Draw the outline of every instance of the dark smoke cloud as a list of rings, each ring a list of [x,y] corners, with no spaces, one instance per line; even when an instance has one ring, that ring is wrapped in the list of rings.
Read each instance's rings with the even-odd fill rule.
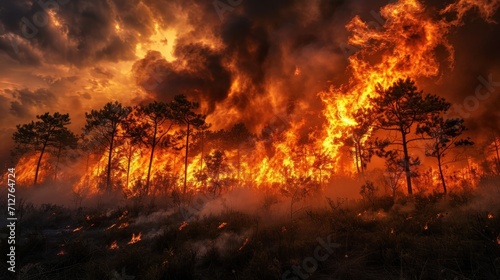
[[[36,1],[3,1],[0,15],[0,63],[14,64],[29,70],[58,65],[89,69],[91,77],[86,80],[88,86],[66,100],[76,111],[90,101],[104,103],[101,90],[118,78],[104,64],[124,61],[135,62],[133,69],[134,77],[155,99],[170,100],[174,95],[183,93],[206,104],[207,113],[217,114],[217,106],[238,110],[238,117],[224,118],[224,126],[243,121],[252,128],[260,128],[277,116],[282,119],[292,116],[306,119],[306,126],[319,125],[322,105],[317,93],[332,83],[338,85],[348,80],[345,70],[348,62],[340,45],[347,42],[348,34],[344,26],[357,14],[367,22],[376,21],[371,12],[377,12],[381,6],[394,1],[342,0],[315,0],[311,1],[287,0],[266,1],[262,0],[243,0],[240,4],[225,12],[221,20],[211,1],[189,0],[185,1],[133,0],[128,1],[74,0],[60,6],[56,14],[63,26],[57,27],[51,22],[37,29],[37,35],[30,39],[24,38],[21,27],[24,17],[33,23],[33,16],[44,9]],[[472,10],[465,19],[465,24],[451,31],[450,39],[456,50],[456,64],[453,70],[443,69],[444,73],[438,81],[426,82],[424,90],[444,96],[452,102],[461,102],[473,92],[478,83],[477,76],[493,74],[494,80],[500,80],[499,64],[500,60],[500,30],[498,24],[486,23]],[[27,87],[18,85],[1,93],[15,98],[7,100],[9,114],[17,117],[16,121],[26,121],[41,113],[51,104],[62,102],[53,92],[61,93],[67,85],[81,80],[78,74],[52,75],[50,69],[41,79],[45,81],[49,92],[31,86],[29,90],[15,89]],[[170,28],[180,31],[177,38],[164,44],[174,45],[173,60],[167,60],[158,52],[150,52],[144,57],[136,57],[135,46],[150,37],[157,26],[163,30]],[[480,133],[474,127],[497,127],[499,98],[497,94],[487,101],[467,121],[473,132]],[[434,14],[446,5],[442,0],[423,1]],[[231,86],[236,79],[240,82],[239,88],[230,95]],[[496,21],[500,22],[497,12]]]
[[[57,98],[54,94],[46,89],[39,89],[35,91],[31,91],[27,89],[23,89],[21,90],[6,90],[6,93],[11,94],[15,100],[11,102],[10,109],[11,113],[16,116],[22,118],[29,117],[33,117],[32,114],[35,109],[40,108],[45,108],[52,104],[56,102]]]

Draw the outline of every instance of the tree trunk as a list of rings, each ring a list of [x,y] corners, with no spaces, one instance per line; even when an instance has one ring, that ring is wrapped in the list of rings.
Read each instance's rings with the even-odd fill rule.
[[[241,166],[240,161],[240,143],[238,143],[237,154],[237,162],[238,168],[237,179],[238,187],[240,183],[240,164]]]
[[[56,161],[54,177],[54,181],[57,181],[58,167],[60,159],[61,149],[62,151],[62,146],[60,146],[59,145],[58,150]]]
[[[494,146],[496,153],[496,161],[497,173],[499,173],[500,175],[500,156],[498,139],[496,137],[494,141]]]
[[[202,129],[201,134],[201,150],[200,167],[200,172],[203,168],[204,152],[204,135],[205,133]]]
[[[442,183],[445,196],[447,193],[447,189],[443,172],[442,168],[441,157],[439,154],[439,150],[438,153],[437,157],[438,163],[438,165],[440,176]]]
[[[404,161],[407,184],[408,191],[408,195],[412,196],[412,187],[411,176],[410,165],[410,161],[407,144],[406,137],[404,130],[401,130],[402,134],[402,140],[404,155]]]
[[[183,194],[186,194],[187,188],[187,180],[188,162],[188,153],[189,139],[190,125],[188,121],[187,126],[186,144],[185,153],[185,166],[184,175],[185,175],[184,179]]]
[[[34,185],[38,184],[37,183],[39,170],[42,158],[44,154],[47,144],[48,143],[44,143],[44,144],[41,151],[39,158],[37,162],[36,173],[35,171]]]
[[[110,144],[109,149],[108,157],[107,172],[106,191],[111,191],[111,166],[112,154],[114,146],[114,132],[111,136]]]
[[[359,153],[359,149],[357,144],[355,144],[355,162],[357,170],[358,176],[361,172],[359,165],[359,160],[360,158]]]
[[[151,151],[149,162],[147,177],[146,186],[146,194],[150,193],[149,192],[149,189],[150,177],[153,161],[154,157],[154,153],[156,145],[156,139],[157,131],[157,127],[155,126],[153,137],[153,139]]]

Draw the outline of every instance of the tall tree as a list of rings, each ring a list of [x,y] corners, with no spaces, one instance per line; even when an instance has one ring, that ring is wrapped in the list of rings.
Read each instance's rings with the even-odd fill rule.
[[[393,131],[399,136],[398,140],[392,142],[391,144],[402,147],[408,194],[412,196],[411,167],[411,162],[416,160],[410,159],[409,146],[410,142],[422,140],[421,137],[415,138],[411,138],[412,129],[417,125],[425,121],[432,115],[441,113],[449,109],[450,104],[443,99],[435,95],[428,94],[424,96],[423,91],[418,91],[414,81],[408,78],[406,80],[400,79],[387,89],[382,88],[379,84],[377,88],[378,97],[372,98],[372,103],[375,105],[372,111],[376,116],[376,122],[377,128],[387,131]]]
[[[206,166],[205,170],[207,177],[210,183],[215,196],[218,189],[219,193],[223,187],[227,185],[228,181],[227,178],[221,178],[221,175],[226,175],[230,172],[230,168],[227,163],[227,159],[224,153],[218,150],[217,150],[210,154],[205,157]]]
[[[61,114],[57,112],[52,115],[48,112],[44,114],[35,116],[39,121],[33,121],[30,123],[16,126],[17,130],[13,135],[13,139],[17,145],[16,149],[22,153],[28,150],[33,150],[40,153],[37,163],[34,179],[34,185],[36,185],[38,181],[38,176],[43,156],[49,147],[55,147],[60,143],[62,135],[67,135],[72,133],[65,127],[71,123],[70,120],[69,114]]]
[[[57,180],[58,170],[62,152],[68,149],[76,149],[78,145],[78,137],[72,132],[66,129],[58,132],[56,138],[56,142],[55,146],[56,152],[56,162],[54,174],[54,180]]]
[[[368,109],[361,108],[354,113],[353,118],[356,121],[357,125],[351,127],[345,137],[341,140],[345,145],[353,148],[355,163],[358,174],[363,174],[366,168],[367,164],[371,159],[375,151],[374,148],[374,143],[369,141],[369,137],[373,129],[373,125],[375,121],[374,116]]]
[[[112,182],[111,175],[113,151],[114,151],[116,138],[120,135],[124,121],[131,111],[131,107],[125,107],[119,102],[116,101],[107,103],[103,108],[98,111],[93,109],[90,113],[85,113],[86,119],[86,124],[84,128],[84,134],[91,137],[96,141],[107,147],[108,153],[108,158],[105,190],[110,191],[112,187]]]
[[[238,184],[240,183],[241,165],[241,154],[242,146],[246,141],[249,145],[253,140],[253,136],[247,128],[244,123],[236,123],[231,129],[228,133],[229,138],[228,136],[227,140],[230,141],[229,146],[236,146],[237,152],[236,157],[237,155],[237,176]]]
[[[138,142],[150,149],[150,154],[146,181],[145,192],[148,193],[149,189],[151,174],[154,158],[154,154],[159,143],[163,141],[175,123],[171,107],[165,103],[155,101],[146,105],[136,106],[134,112],[128,122],[127,128],[129,136],[132,136],[133,142]]]
[[[468,138],[463,140],[459,138],[466,129],[464,125],[464,120],[459,118],[451,119],[444,119],[438,115],[433,115],[422,124],[417,127],[417,133],[421,134],[424,137],[429,137],[432,141],[425,151],[426,156],[433,157],[437,159],[438,168],[442,185],[443,187],[444,194],[447,194],[447,187],[443,171],[443,167],[448,163],[443,161],[444,158],[452,148],[460,146],[467,146],[475,144]]]
[[[176,95],[170,106],[172,110],[173,117],[176,121],[179,124],[186,127],[185,157],[184,180],[183,193],[185,194],[187,190],[187,179],[188,161],[189,143],[189,139],[191,128],[195,128],[203,126],[205,123],[206,115],[198,114],[193,111],[199,108],[199,103],[195,102],[191,102],[187,99],[185,95]]]

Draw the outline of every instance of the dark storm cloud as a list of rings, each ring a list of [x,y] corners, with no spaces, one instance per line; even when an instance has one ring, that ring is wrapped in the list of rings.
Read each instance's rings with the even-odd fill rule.
[[[11,101],[10,112],[15,116],[21,118],[33,118],[32,112],[37,109],[41,108],[45,108],[50,106],[57,101],[56,97],[53,93],[46,89],[39,89],[32,91],[27,89],[15,90],[5,90],[5,93],[13,96],[14,100],[15,101]]]

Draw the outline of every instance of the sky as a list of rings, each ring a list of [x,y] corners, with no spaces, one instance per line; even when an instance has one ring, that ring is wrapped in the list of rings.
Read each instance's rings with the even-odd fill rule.
[[[321,101],[317,94],[329,86],[345,83],[349,78],[346,72],[348,64],[345,47],[349,33],[345,26],[356,14],[367,22],[378,22],[377,10],[392,1],[288,0],[265,1],[261,0],[172,1],[160,0],[43,0],[39,1],[3,0],[0,4],[0,140],[0,162],[9,166],[9,151],[13,146],[11,137],[16,125],[29,122],[45,112],[69,113],[72,120],[71,129],[79,134],[84,123],[84,113],[101,107],[107,102],[117,100],[126,105],[135,105],[153,100],[167,101],[177,94],[184,94],[202,104],[202,111],[215,128],[224,128],[241,121],[257,132],[269,121],[278,116],[291,115],[295,112],[307,112],[311,123],[321,122],[315,113],[321,110]],[[425,90],[444,97],[453,104],[466,107],[466,122],[472,133],[480,134],[499,129],[500,82],[500,15],[496,13],[481,17],[481,9],[471,9],[460,24],[447,35],[454,48],[455,65],[448,65],[443,50],[435,50],[443,67],[439,76],[422,81]],[[429,13],[439,17],[438,12],[453,0],[440,1],[423,1]],[[481,84],[480,93],[483,98],[476,106],[472,98]],[[498,7],[498,0],[485,1]]]

